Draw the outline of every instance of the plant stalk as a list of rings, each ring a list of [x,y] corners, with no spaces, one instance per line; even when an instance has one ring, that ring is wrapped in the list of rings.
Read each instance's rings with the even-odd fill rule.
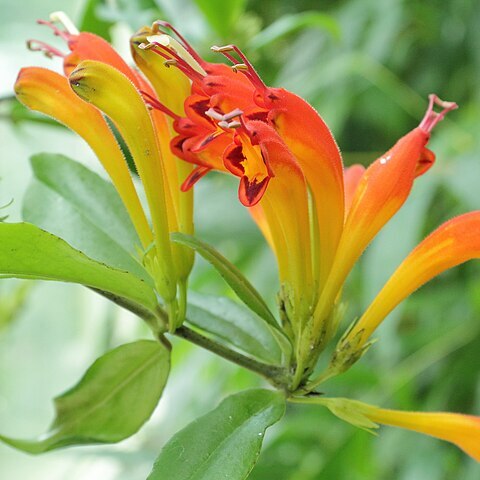
[[[180,326],[173,334],[185,339],[196,345],[206,349],[225,359],[256,373],[262,376],[277,387],[287,388],[290,378],[286,369],[275,365],[271,365],[260,362],[230,349],[189,328],[185,326]]]
[[[260,362],[242,354],[232,350],[217,342],[183,325],[170,334],[180,337],[221,357],[262,376],[276,387],[283,389],[287,389],[291,381],[290,375],[285,368]],[[160,306],[156,316],[142,307],[134,304],[123,298],[104,291],[96,289],[91,289],[122,307],[130,311],[144,320],[152,330],[156,339],[163,343],[168,342],[165,337],[166,325],[168,321],[168,315]]]

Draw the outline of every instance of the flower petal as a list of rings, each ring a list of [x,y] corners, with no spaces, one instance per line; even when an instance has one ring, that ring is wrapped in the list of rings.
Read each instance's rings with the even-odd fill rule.
[[[123,155],[113,135],[103,117],[98,110],[77,97],[71,89],[68,80],[58,73],[40,67],[30,67],[20,70],[15,86],[15,90],[18,100],[29,108],[52,117],[80,135],[90,146],[101,162],[110,177],[125,205],[140,237],[145,249],[152,241],[152,233],[139,200]]]
[[[157,278],[158,282],[157,287],[166,301],[172,301],[176,294],[176,279],[169,236],[169,227],[166,203],[166,198],[169,193],[165,184],[164,173],[159,144],[149,111],[140,94],[129,79],[119,71],[109,65],[99,62],[87,60],[81,63],[70,76],[69,80],[73,90],[82,99],[94,105],[106,114],[115,123],[133,156],[137,170],[144,186],[151,214],[157,250],[156,259],[159,266]]]
[[[148,79],[153,87],[160,102],[176,114],[182,116],[184,115],[184,103],[185,99],[190,93],[191,87],[191,83],[189,79],[183,72],[176,68],[165,63],[165,59],[160,56],[150,49],[139,47],[149,43],[148,37],[154,33],[150,27],[144,27],[131,38],[130,42],[132,57],[139,68]],[[160,37],[170,38],[166,34]]]
[[[453,413],[433,412],[428,413],[418,412],[409,412],[383,409],[368,405],[362,411],[368,418],[374,422],[407,429],[428,435],[450,442],[454,444],[480,463],[480,417]]]
[[[352,267],[369,243],[378,232],[402,206],[410,194],[415,178],[425,173],[434,163],[434,154],[426,148],[432,128],[450,111],[458,107],[455,103],[442,101],[435,95],[429,95],[430,102],[425,115],[419,126],[400,139],[388,152],[374,162],[364,173],[355,192],[347,218],[331,272],[314,315],[317,329],[321,327],[325,317],[329,315],[340,289]],[[434,111],[434,105],[438,105],[443,109],[438,113]]]
[[[249,135],[257,145],[246,146],[247,141],[242,138],[243,153],[246,157],[246,162],[256,163],[251,158],[255,153],[255,147],[261,151],[260,155],[271,170],[269,184],[258,204],[262,208],[262,213],[256,212],[253,219],[260,220],[260,228],[265,231],[263,221],[268,223],[267,239],[273,243],[279,266],[281,282],[287,284],[292,291],[293,296],[291,300],[296,315],[290,317],[299,321],[306,313],[314,295],[312,272],[312,266],[308,260],[311,256],[310,230],[307,185],[302,170],[291,153],[273,128],[261,121],[251,121],[246,123]]]
[[[108,42],[102,38],[90,32],[83,32],[78,35],[72,35],[68,42],[68,46],[71,51],[64,59],[64,71],[66,76],[69,76],[76,67],[84,60],[95,60],[110,65],[118,70],[128,77],[134,84],[138,84],[138,77],[122,58]]]
[[[269,118],[284,141],[299,163],[303,171],[314,197],[319,233],[319,239],[318,246],[314,247],[320,251],[320,288],[324,283],[330,270],[342,231],[344,219],[344,197],[343,170],[342,161],[338,147],[328,127],[320,116],[309,104],[299,97],[283,89],[274,89],[268,88],[264,100],[266,108],[270,109]]]
[[[396,213],[406,200],[412,188],[418,163],[429,136],[418,127],[397,142],[393,148],[373,163],[364,173],[356,189],[348,215],[346,219],[344,229],[332,269],[316,313],[317,322],[321,322],[323,317],[328,314],[332,304],[348,274],[356,261],[372,239],[391,217]]]
[[[348,215],[356,190],[365,171],[365,167],[359,164],[355,164],[345,169],[344,173],[345,203],[345,214]]]
[[[403,262],[391,277],[346,338],[346,342],[360,334],[362,336],[362,345],[388,314],[402,301],[417,289],[434,277],[446,270],[474,258],[480,258],[480,211],[475,211],[457,217],[445,223],[432,233],[415,248]]]
[[[335,415],[345,421],[358,427],[370,430],[380,424],[398,427],[429,435],[453,443],[476,460],[480,462],[480,417],[462,414],[439,412],[413,412],[384,409],[359,401],[347,398],[336,398],[317,396],[311,397],[292,398],[293,402],[298,403],[313,404],[326,406]]]

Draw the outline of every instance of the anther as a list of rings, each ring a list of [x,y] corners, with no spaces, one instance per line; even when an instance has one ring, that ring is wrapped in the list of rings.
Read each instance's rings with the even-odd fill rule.
[[[232,123],[234,124],[238,123],[240,127],[240,122],[230,122],[233,119],[242,115],[243,111],[237,108],[225,114],[221,114],[212,108],[209,108],[204,114],[210,117],[218,122],[218,126],[224,129],[231,128],[236,128],[236,126],[231,126]]]
[[[230,44],[230,45],[221,46],[217,46],[215,45],[211,47],[212,52],[221,53],[234,51],[234,46]]]
[[[65,12],[61,11],[57,11],[50,14],[50,22],[57,22],[61,24],[70,35],[79,35],[79,31],[75,25]]]
[[[239,71],[248,71],[249,69],[249,68],[246,64],[242,63],[238,63],[240,64],[235,64],[231,66],[231,69],[236,73]]]
[[[168,29],[172,31],[177,37],[180,41],[183,46],[192,57],[201,65],[205,63],[200,56],[186,39],[180,32],[169,23],[165,21],[159,20],[154,22],[152,26],[152,30],[154,33],[158,33],[161,31],[159,27],[163,27]]]
[[[221,121],[224,120],[224,115],[216,111],[212,108],[209,108],[206,112],[205,110],[205,115],[206,115],[215,120]]]
[[[256,89],[260,91],[266,90],[266,86],[245,54],[235,45],[228,45],[224,46],[212,46],[210,50],[223,54],[227,59],[231,61],[233,65],[232,68],[234,72],[242,71]],[[240,58],[240,63],[234,56],[229,52],[233,52]]]
[[[156,42],[152,42],[152,51],[162,57],[167,61],[171,60],[175,60],[177,62],[170,65],[174,65],[188,77],[192,80],[203,81],[203,76],[196,70],[177,53],[174,49]]]
[[[243,114],[243,112],[241,109],[237,108],[232,111],[228,113],[223,116],[223,119],[228,121],[233,119]]]
[[[170,60],[165,60],[163,63],[165,66],[169,68],[171,66],[178,66],[178,61],[174,59],[168,59]]]
[[[139,44],[138,47],[143,50],[148,50],[154,47],[156,45],[153,43],[145,43],[143,42]]]

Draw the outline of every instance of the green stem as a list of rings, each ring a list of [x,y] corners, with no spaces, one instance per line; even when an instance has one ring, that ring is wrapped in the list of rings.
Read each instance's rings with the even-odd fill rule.
[[[262,376],[278,388],[286,389],[291,380],[287,370],[279,366],[266,364],[258,361],[232,350],[185,326],[181,326],[175,330],[172,334],[210,351],[221,357]],[[159,306],[155,316],[149,311],[142,307],[132,303],[125,299],[104,291],[96,289],[91,289],[122,307],[130,311],[144,320],[149,326],[158,340],[163,343],[168,342],[163,334],[166,330],[166,326],[168,323],[168,314]]]
[[[153,331],[156,336],[160,333],[166,331],[168,319],[163,310],[159,307],[157,308],[157,312],[154,314],[142,306],[131,302],[124,298],[108,292],[94,288],[91,289],[119,306],[128,310],[144,320]]]
[[[307,394],[311,392],[321,384],[338,373],[333,370],[328,368],[325,370],[315,378],[308,382],[307,382],[305,386],[295,391],[295,395],[302,395]]]
[[[212,352],[219,356],[262,376],[276,386],[284,388],[288,385],[290,379],[286,369],[278,366],[266,364],[253,359],[230,349],[204,336],[185,326],[181,326],[173,333],[176,335]]]

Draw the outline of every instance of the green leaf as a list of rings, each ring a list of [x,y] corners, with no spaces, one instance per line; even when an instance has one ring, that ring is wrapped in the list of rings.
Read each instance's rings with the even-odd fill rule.
[[[285,15],[267,27],[254,37],[250,43],[249,47],[253,49],[258,49],[266,46],[278,40],[279,38],[306,28],[316,28],[327,31],[332,37],[338,40],[341,34],[340,26],[334,18],[329,15],[318,12],[312,11],[310,12],[302,12],[297,14]]]
[[[201,295],[191,291],[188,296],[189,302],[187,312],[187,321],[193,325],[215,336],[245,352],[257,358],[270,363],[277,364],[281,361],[281,351],[268,325],[254,313],[243,306],[225,297]]]
[[[81,252],[73,248],[63,240],[31,224],[25,223],[0,223],[0,275],[11,277],[62,281],[82,284],[89,287],[108,292],[129,300],[154,312],[157,306],[157,300],[153,289],[142,280],[130,273],[113,268],[89,258]]]
[[[246,0],[231,0],[227,1],[223,0],[195,0],[196,4],[204,15],[211,27],[224,38],[227,38],[235,28],[235,24],[245,9]]]
[[[275,329],[280,330],[278,323],[263,299],[257,291],[238,269],[216,250],[211,246],[190,235],[175,232],[171,234],[171,239],[175,242],[193,249],[201,255],[206,260],[214,266],[227,283],[237,295],[246,305]]]
[[[185,480],[242,480],[246,478],[257,461],[266,429],[281,419],[285,410],[285,398],[281,393],[262,389],[253,389],[233,395],[224,400],[216,409],[193,422],[179,432],[166,444],[156,461],[153,469],[147,480],[162,480],[166,479]]]
[[[21,440],[0,436],[0,440],[16,448],[30,453],[37,454],[71,445],[75,445],[118,442],[136,433],[150,417],[158,403],[167,380],[170,365],[169,352],[158,342],[147,340],[142,340],[124,345],[112,350],[95,361],[78,384],[70,390],[55,399],[56,417],[48,433],[36,441]]]
[[[75,248],[83,252],[91,258],[119,269],[129,271],[152,285],[153,281],[144,268],[135,257],[140,242],[124,206],[113,185],[82,165],[62,155],[50,154],[39,154],[30,158],[35,180],[26,193],[23,205],[23,216],[26,221],[35,224],[67,241]]]

